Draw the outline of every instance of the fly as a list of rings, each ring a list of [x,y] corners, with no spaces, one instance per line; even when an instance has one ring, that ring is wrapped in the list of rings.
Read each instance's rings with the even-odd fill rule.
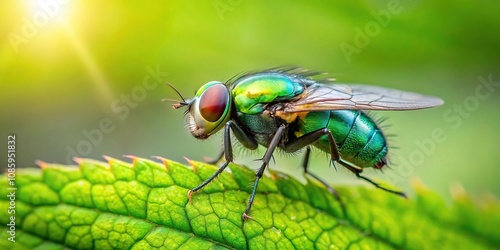
[[[305,173],[325,185],[332,194],[340,201],[338,193],[324,181],[307,170],[311,147],[315,147],[329,154],[332,164],[337,163],[351,171],[358,177],[385,191],[405,197],[405,193],[388,189],[361,175],[364,168],[372,168],[380,169],[387,164],[388,145],[384,134],[375,120],[367,114],[364,110],[415,110],[442,105],[443,101],[436,97],[398,90],[374,86],[335,83],[332,78],[321,78],[322,74],[296,67],[290,68],[280,67],[238,75],[226,82],[212,81],[205,84],[197,91],[193,99],[185,99],[174,89],[183,101],[173,104],[173,108],[187,107],[187,125],[192,135],[199,139],[206,139],[220,130],[224,130],[224,148],[213,164],[224,158],[224,163],[212,176],[199,185],[188,191],[188,198],[208,184],[223,171],[233,160],[231,133],[246,149],[255,150],[259,144],[267,148],[262,160],[262,166],[257,170],[254,186],[246,209],[242,215],[243,220],[250,218],[249,213],[253,203],[259,181],[275,150],[279,149],[285,152],[292,153],[305,148],[305,153],[301,165]]]

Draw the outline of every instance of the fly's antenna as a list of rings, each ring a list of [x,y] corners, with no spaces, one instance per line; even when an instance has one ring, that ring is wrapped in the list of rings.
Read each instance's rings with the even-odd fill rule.
[[[169,83],[165,83],[172,88],[180,97],[181,98],[183,103],[186,103],[186,101],[182,95],[180,93],[174,86]]]
[[[175,103],[171,106],[175,109],[177,109],[184,106],[189,105],[189,102],[185,100],[185,99],[176,88],[172,85],[168,83],[165,83],[169,86],[177,93],[182,100],[182,101],[177,100],[173,99],[165,98],[161,100],[164,102],[173,102]]]

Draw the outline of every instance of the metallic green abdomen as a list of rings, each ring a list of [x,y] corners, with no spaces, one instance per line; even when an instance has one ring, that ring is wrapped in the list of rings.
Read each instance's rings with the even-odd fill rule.
[[[362,111],[354,110],[337,110],[333,111],[316,111],[308,113],[305,118],[300,121],[300,134],[305,134],[323,128],[327,128],[331,131],[339,149],[341,158],[357,166],[365,168],[368,167],[373,167],[385,160],[388,150],[385,138],[380,129],[372,118]],[[313,145],[328,153],[329,151],[329,144],[327,136],[324,136]]]

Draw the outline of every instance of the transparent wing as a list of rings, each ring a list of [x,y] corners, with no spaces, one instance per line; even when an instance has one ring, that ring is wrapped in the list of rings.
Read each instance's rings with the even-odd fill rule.
[[[314,84],[307,87],[306,91],[295,101],[290,103],[284,107],[283,112],[295,112],[319,110],[410,110],[427,108],[444,104],[443,100],[436,97],[423,95],[394,89],[365,85],[329,84],[330,85],[320,84]]]

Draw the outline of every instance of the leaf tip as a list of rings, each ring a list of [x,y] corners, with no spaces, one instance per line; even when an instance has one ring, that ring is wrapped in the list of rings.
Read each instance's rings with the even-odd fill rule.
[[[114,158],[106,155],[102,155],[102,157],[109,163],[107,164],[111,164],[114,160],[117,160]]]
[[[164,157],[158,156],[152,156],[152,158],[162,161],[162,162],[166,160]]]
[[[168,159],[165,158],[160,156],[152,156],[152,158],[159,160],[160,160],[168,172],[170,170],[169,167],[169,163]]]
[[[81,165],[81,163],[85,160],[83,158],[77,157],[73,157],[73,159],[72,157],[73,161],[79,165]]]
[[[43,170],[47,167],[48,163],[40,160],[36,160],[35,163],[37,165]]]
[[[270,177],[273,181],[275,181],[279,179],[280,177],[280,176],[279,172],[277,172],[273,170],[269,169]]]
[[[197,171],[197,168],[195,163],[193,161],[186,157],[183,158],[187,161],[187,162],[192,168],[194,173],[198,172]]]
[[[450,185],[450,193],[453,199],[456,200],[467,199],[468,197],[466,190],[464,189],[463,185],[462,185],[458,183],[454,183]]]
[[[416,191],[420,191],[427,190],[427,188],[426,186],[420,178],[416,177],[411,179],[411,184]]]
[[[123,155],[123,157],[128,158],[132,160],[132,165],[135,165],[138,159],[138,157],[131,155]]]

